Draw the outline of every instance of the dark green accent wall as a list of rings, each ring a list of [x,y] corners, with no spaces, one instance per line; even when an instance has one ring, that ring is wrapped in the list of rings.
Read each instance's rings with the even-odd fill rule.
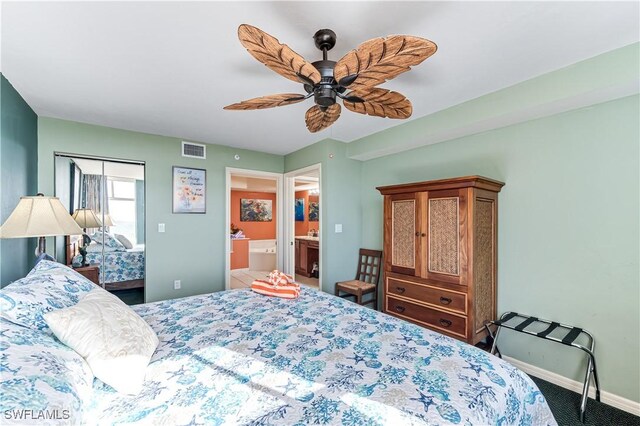
[[[37,191],[38,165],[37,128],[37,116],[11,84],[4,76],[0,73],[0,110],[1,114],[0,135],[0,222],[4,222],[19,202],[20,197],[26,195],[35,195]],[[31,268],[35,260],[34,252],[36,244],[36,239],[1,239],[0,244],[0,285],[4,286],[15,280],[24,276]]]

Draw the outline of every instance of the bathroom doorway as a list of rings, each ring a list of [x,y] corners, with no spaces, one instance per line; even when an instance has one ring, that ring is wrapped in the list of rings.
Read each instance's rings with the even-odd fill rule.
[[[321,168],[319,164],[285,174],[286,196],[285,220],[287,245],[286,260],[286,272],[294,275],[295,281],[301,284],[317,289],[321,289],[322,264],[321,259],[321,226],[322,221],[321,208]]]
[[[266,279],[269,273],[275,269],[283,270],[283,259],[281,238],[282,234],[282,174],[240,169],[227,168],[226,235],[226,289],[237,289],[248,288],[255,279]]]

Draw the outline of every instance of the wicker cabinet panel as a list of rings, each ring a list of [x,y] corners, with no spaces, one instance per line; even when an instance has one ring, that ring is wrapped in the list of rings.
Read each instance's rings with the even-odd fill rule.
[[[393,249],[392,256],[392,265],[408,268],[415,268],[415,241],[414,234],[416,225],[415,218],[416,203],[415,200],[403,200],[392,202],[392,245]]]
[[[495,203],[492,199],[477,198],[475,202],[474,217],[474,257],[473,261],[474,271],[474,289],[476,297],[475,316],[475,322],[474,324],[476,332],[483,329],[484,323],[496,318],[495,304],[491,302],[495,301],[495,294],[494,283],[495,259],[494,255],[495,245],[495,241],[494,220],[495,216],[494,207]]]
[[[389,255],[385,261],[386,268],[400,273],[404,273],[410,275],[415,275],[420,268],[420,261],[418,255],[420,244],[416,233],[420,225],[419,217],[420,205],[418,196],[414,193],[409,193],[398,196],[390,197],[385,201],[385,214],[390,219],[385,222],[385,240],[388,244],[387,252]]]
[[[429,198],[428,203],[428,220],[429,228],[428,232],[429,240],[429,259],[428,264],[429,272],[453,275],[459,275],[460,270],[459,259],[459,197],[450,197],[448,198]]]

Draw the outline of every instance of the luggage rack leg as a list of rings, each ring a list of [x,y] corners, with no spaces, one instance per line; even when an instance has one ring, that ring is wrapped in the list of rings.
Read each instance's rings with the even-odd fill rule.
[[[590,385],[592,377],[595,385],[595,400],[600,402],[600,386],[597,372],[595,356],[594,357],[595,342],[593,337],[588,331],[575,327],[551,321],[543,320],[533,317],[512,312],[507,312],[502,315],[500,319],[495,321],[489,321],[484,325],[489,337],[493,340],[492,343],[490,353],[502,357],[497,346],[497,342],[501,328],[508,328],[517,332],[523,333],[559,343],[579,349],[585,352],[588,356],[588,360],[581,398],[579,418],[582,423],[584,423]],[[536,332],[525,330],[529,325],[540,322],[548,325],[547,329],[536,333]],[[560,327],[570,331],[561,339],[550,336],[551,332]],[[589,348],[574,341],[582,334],[587,335],[590,341]],[[517,325],[504,324],[514,317],[520,317],[525,319]],[[495,334],[492,331],[490,325],[496,326]]]

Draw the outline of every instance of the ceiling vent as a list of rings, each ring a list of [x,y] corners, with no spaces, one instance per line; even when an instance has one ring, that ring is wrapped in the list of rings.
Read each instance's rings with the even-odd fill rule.
[[[190,142],[182,141],[182,156],[185,157],[204,159],[206,159],[206,146],[203,144],[199,144]]]

